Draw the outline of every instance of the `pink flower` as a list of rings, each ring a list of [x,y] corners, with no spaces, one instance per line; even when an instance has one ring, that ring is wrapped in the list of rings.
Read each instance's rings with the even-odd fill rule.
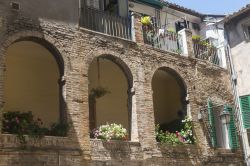
[[[20,122],[18,117],[15,118],[17,119],[15,119],[17,124],[21,123]]]

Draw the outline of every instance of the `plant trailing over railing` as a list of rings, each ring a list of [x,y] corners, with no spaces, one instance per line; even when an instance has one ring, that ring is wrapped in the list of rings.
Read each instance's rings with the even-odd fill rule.
[[[128,136],[127,131],[121,124],[114,124],[116,123],[109,124],[107,123],[106,125],[102,125],[96,129],[95,128],[92,132],[93,137],[97,139],[101,139],[109,141],[110,140],[127,140]]]
[[[27,143],[26,136],[36,139],[40,139],[46,135],[57,136],[66,136],[69,128],[69,125],[65,123],[56,123],[52,124],[50,128],[47,128],[43,126],[43,122],[40,118],[34,119],[32,112],[4,112],[3,114],[2,127],[2,133],[11,134],[16,134],[18,139],[21,144],[25,144]]]
[[[159,125],[160,124],[156,125],[155,133],[156,131],[156,137],[157,141],[163,144],[174,145],[189,144],[193,144],[197,141],[196,140],[193,134],[192,124],[192,120],[190,118],[186,118],[182,121],[183,127],[181,130],[182,131],[176,131],[175,133],[171,133],[167,131],[165,132],[161,130]]]

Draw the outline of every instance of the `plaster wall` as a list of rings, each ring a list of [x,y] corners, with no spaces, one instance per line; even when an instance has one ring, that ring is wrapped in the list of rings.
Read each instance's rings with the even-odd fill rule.
[[[237,77],[237,86],[239,93],[240,96],[246,95],[250,95],[250,86],[249,82],[250,78],[249,72],[250,74],[250,48],[250,43],[248,39],[246,39],[244,27],[246,25],[250,25],[249,23],[250,19],[249,17],[243,17],[245,18],[240,18],[231,22],[231,24],[227,24],[225,28],[226,28],[229,45],[231,49],[232,58],[234,66],[236,71]]]
[[[224,68],[227,68],[227,64],[226,55],[225,46],[226,40],[225,42],[224,26],[222,23],[216,23],[218,24],[210,23],[205,24],[207,25],[203,25],[203,26],[200,33],[201,33],[202,40],[203,39],[211,38],[216,39],[216,42],[212,44],[214,44],[214,45],[218,50],[217,49],[217,54],[220,59],[220,66]]]
[[[5,102],[4,111],[17,111],[24,112],[31,111],[36,118],[41,118],[45,125],[48,126],[53,123],[58,122],[59,118],[59,84],[58,86],[59,73],[57,64],[52,54],[46,49],[42,46],[33,42],[25,41],[21,42],[18,42],[10,46],[8,49],[6,57],[6,75],[4,83],[4,92]]]
[[[250,56],[249,58],[250,52],[250,43],[248,42],[243,41],[243,42],[232,48],[232,57],[234,65],[237,75],[237,87],[239,91],[239,95],[241,96],[246,95],[250,95],[250,87],[249,83],[250,77],[249,72],[250,74]]]
[[[161,24],[162,28],[166,27],[167,30],[175,30],[175,22],[179,21],[183,21],[185,19],[188,21],[190,21],[190,28],[193,34],[196,35],[200,33],[196,30],[192,29],[192,27],[191,23],[195,23],[199,24],[201,21],[201,19],[199,17],[195,16],[182,12],[164,6],[162,9],[158,9],[160,10]],[[143,4],[131,2],[128,3],[134,7],[129,7],[129,10],[143,14],[149,15],[151,16],[155,16],[155,10],[157,10],[153,7]]]
[[[193,30],[192,23],[200,24],[201,22],[201,18],[190,14],[175,10],[168,7],[164,6],[161,13],[161,19],[162,25],[163,25],[167,24],[165,25],[169,28],[166,29],[175,29],[175,22],[179,21],[183,21],[185,19],[190,22],[189,25],[190,27],[188,28],[192,31],[193,35],[199,35],[199,31],[194,29]]]
[[[76,25],[78,24],[79,14],[79,0],[52,0],[54,1],[48,0],[4,0],[4,2],[0,2],[0,6],[2,6],[14,14],[17,15],[21,14],[38,20],[39,19],[45,19],[57,21],[66,23],[67,24],[72,24]],[[15,10],[11,8],[11,3],[13,2],[18,3],[20,6],[20,10]]]

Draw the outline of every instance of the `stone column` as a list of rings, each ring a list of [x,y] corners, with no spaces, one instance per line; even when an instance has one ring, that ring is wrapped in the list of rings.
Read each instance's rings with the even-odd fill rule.
[[[70,124],[70,129],[68,137],[72,140],[72,142],[76,148],[81,150],[82,154],[82,159],[86,162],[90,160],[91,158],[91,149],[89,137],[89,121],[88,100],[88,80],[87,75],[79,72],[74,71],[74,72],[69,73],[71,74],[67,76],[67,81],[66,85],[67,93],[67,117]],[[81,61],[78,62],[81,63]]]
[[[192,38],[192,34],[191,30],[187,29],[183,29],[177,33],[181,36],[182,42],[182,52],[184,56],[189,57],[194,57],[193,43]]]
[[[136,80],[134,85],[136,98],[136,105],[137,111],[136,109],[137,115],[138,127],[139,141],[140,141],[144,156],[144,159],[151,158],[156,153],[157,147],[155,136],[155,127],[154,118],[153,101],[151,83],[151,78],[144,77],[147,75],[145,72],[144,66],[140,66],[138,69],[138,80]]]
[[[136,102],[135,89],[133,88],[131,88],[129,94],[129,99],[131,99],[131,104],[128,105],[131,105],[132,108],[130,108],[131,112],[131,141],[139,141],[138,132],[138,126],[137,115]]]
[[[194,59],[194,50],[192,38],[192,34],[191,30],[187,29],[185,29],[187,42],[188,54],[189,57],[193,57]]]
[[[132,32],[134,32],[135,40],[136,43],[142,44],[144,43],[143,36],[142,25],[140,21],[141,17],[140,14],[136,13],[133,13],[132,17],[133,17],[134,22],[132,23],[133,25],[132,27],[135,29],[132,29]]]

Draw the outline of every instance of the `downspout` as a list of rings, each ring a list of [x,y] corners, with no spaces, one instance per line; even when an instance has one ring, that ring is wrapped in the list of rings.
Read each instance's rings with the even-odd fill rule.
[[[226,47],[226,56],[228,56],[228,59],[230,67],[230,73],[232,86],[234,94],[235,102],[235,109],[238,120],[238,125],[240,132],[240,136],[241,136],[243,148],[244,154],[245,164],[246,162],[247,166],[250,166],[249,156],[248,151],[248,145],[247,141],[249,141],[245,139],[245,134],[247,139],[247,133],[245,128],[244,130],[242,115],[242,111],[240,103],[239,105],[240,101],[239,94],[237,89],[236,78],[236,74],[232,59],[232,55],[230,47],[228,43],[228,35],[227,31],[224,31],[225,35]]]

